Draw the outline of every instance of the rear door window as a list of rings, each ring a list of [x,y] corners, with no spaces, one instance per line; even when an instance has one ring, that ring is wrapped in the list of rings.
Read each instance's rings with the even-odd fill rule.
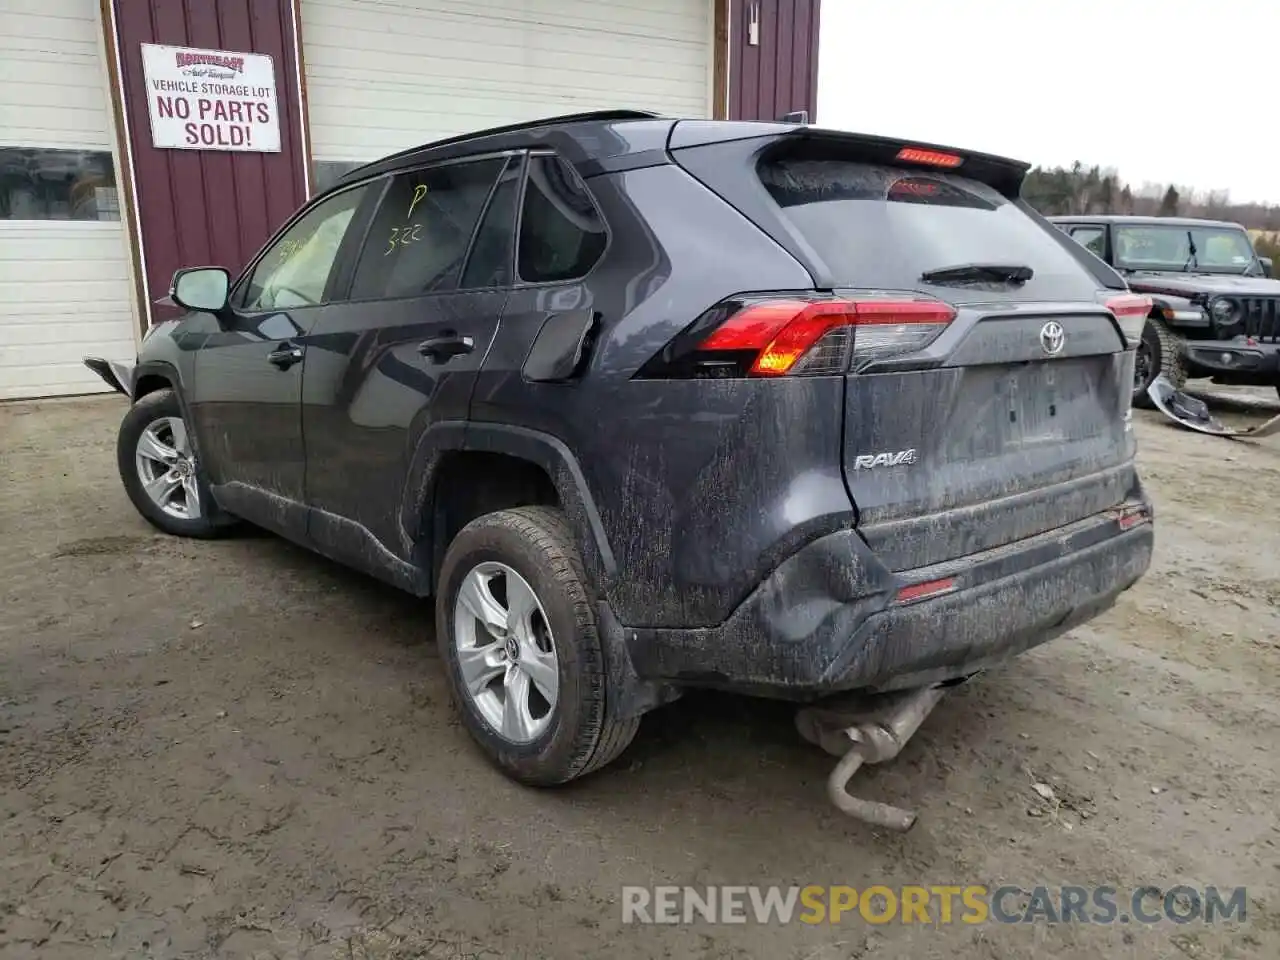
[[[512,283],[512,266],[515,243],[515,217],[518,201],[521,167],[519,159],[513,159],[500,177],[475,237],[460,286],[465,289],[501,287]]]
[[[522,212],[518,252],[518,271],[521,279],[531,284],[577,279],[585,276],[603,254],[607,241],[605,225],[586,187],[568,164],[554,156],[533,156],[530,160]]]
[[[394,175],[374,217],[357,265],[350,295],[351,300],[392,299],[419,296],[456,287],[475,227],[497,178],[506,163],[505,157],[447,164]]]
[[[1076,227],[1071,230],[1071,237],[1099,257],[1105,257],[1105,231],[1098,227]]]
[[[1097,287],[1093,278],[1054,235],[993,188],[955,173],[925,171],[849,160],[792,156],[760,164],[760,180],[789,223],[817,253],[840,283],[854,287],[913,290],[926,285],[919,278],[926,271],[968,264],[1011,264],[1029,266],[1035,274],[1021,287],[1001,286],[994,295],[999,299],[1090,299]],[[993,299],[992,290],[948,286],[947,300]]]

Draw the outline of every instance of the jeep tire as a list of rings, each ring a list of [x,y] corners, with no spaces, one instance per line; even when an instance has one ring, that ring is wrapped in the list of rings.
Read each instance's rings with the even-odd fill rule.
[[[1133,405],[1145,409],[1155,408],[1147,392],[1150,385],[1162,373],[1175,389],[1182,390],[1187,378],[1181,337],[1173,331],[1161,320],[1149,317],[1145,324],[1135,359],[1135,372]]]
[[[490,761],[510,778],[529,785],[548,786],[567,782],[596,770],[616,758],[634,738],[639,719],[613,720],[607,708],[611,697],[594,605],[571,529],[560,510],[542,506],[528,506],[489,513],[468,523],[450,543],[442,564],[436,601],[437,640],[453,698],[464,725]],[[533,668],[547,670],[550,663],[559,682],[552,683],[544,672],[538,680]],[[507,711],[519,708],[524,719],[511,721]],[[552,697],[541,696],[551,685]]]

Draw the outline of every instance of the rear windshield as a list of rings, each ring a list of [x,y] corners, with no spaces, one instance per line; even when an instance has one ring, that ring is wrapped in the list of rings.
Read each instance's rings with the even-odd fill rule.
[[[787,219],[826,264],[832,276],[848,286],[896,289],[934,289],[919,279],[923,272],[966,264],[1009,264],[1030,267],[1035,273],[1022,287],[1000,286],[998,297],[1022,299],[1091,299],[1098,285],[1085,268],[1044,228],[993,188],[954,173],[918,171],[846,160],[789,158],[762,162],[759,168],[760,179]],[[948,288],[947,300],[991,299],[993,288]]]

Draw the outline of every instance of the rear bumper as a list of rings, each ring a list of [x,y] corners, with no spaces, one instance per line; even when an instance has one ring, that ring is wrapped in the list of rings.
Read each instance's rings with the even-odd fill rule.
[[[1280,383],[1280,343],[1265,341],[1224,340],[1220,341],[1192,340],[1185,343],[1185,355],[1192,365],[1207,375],[1261,385]]]
[[[819,538],[789,558],[719,626],[684,630],[624,628],[628,655],[639,678],[680,685],[706,686],[803,701],[846,690],[884,691],[961,677],[996,664],[1067,631],[1103,611],[1144,574],[1150,563],[1154,536],[1149,502],[1131,499],[1124,506],[1025,540],[957,560],[894,575],[881,566],[854,530]],[[955,582],[951,592],[929,599],[899,603],[898,592],[903,586],[949,579]]]

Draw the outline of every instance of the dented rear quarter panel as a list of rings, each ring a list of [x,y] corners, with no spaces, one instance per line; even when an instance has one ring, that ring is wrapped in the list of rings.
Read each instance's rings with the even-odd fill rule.
[[[693,626],[719,623],[790,552],[807,540],[856,523],[840,467],[844,386],[842,377],[797,378],[789,381],[648,381],[632,379],[635,372],[700,313],[723,298],[746,291],[809,289],[813,280],[800,264],[684,171],[670,164],[593,177],[588,182],[612,230],[607,255],[582,283],[515,289],[503,314],[502,331],[480,375],[473,401],[472,421],[512,424],[558,438],[574,455],[598,512],[617,573],[603,577],[602,590],[623,625]],[[600,332],[583,378],[567,383],[530,383],[521,377],[521,366],[535,335],[550,314],[583,308],[597,312]]]

